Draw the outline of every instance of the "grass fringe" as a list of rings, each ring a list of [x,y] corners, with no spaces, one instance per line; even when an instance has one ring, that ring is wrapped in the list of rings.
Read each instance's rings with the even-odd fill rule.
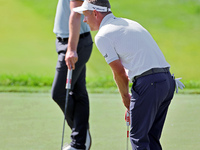
[[[42,92],[40,91],[45,92],[50,91],[52,85],[53,79],[53,77],[47,76],[38,76],[29,74],[21,75],[11,75],[3,74],[5,75],[0,75],[0,92]],[[105,77],[90,78],[86,77],[87,86],[89,90],[89,92],[97,93],[108,92],[118,92],[117,87],[114,81],[112,76],[103,76]],[[184,84],[186,90],[182,90],[186,93],[200,93],[200,81],[198,80],[181,80]],[[181,93],[185,93],[183,92],[180,90]],[[131,88],[131,83],[130,86]]]

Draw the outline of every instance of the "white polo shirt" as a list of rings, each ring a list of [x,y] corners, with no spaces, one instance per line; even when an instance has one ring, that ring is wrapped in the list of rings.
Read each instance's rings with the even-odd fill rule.
[[[126,71],[130,81],[136,76],[139,75],[152,68],[160,68],[171,67],[166,61],[164,56],[156,43],[148,31],[144,28],[138,23],[134,21],[128,19],[122,18],[116,18],[112,13],[105,16],[100,25],[99,30],[95,37],[95,42],[99,50],[105,59],[108,64],[115,60],[120,59],[120,60]]]

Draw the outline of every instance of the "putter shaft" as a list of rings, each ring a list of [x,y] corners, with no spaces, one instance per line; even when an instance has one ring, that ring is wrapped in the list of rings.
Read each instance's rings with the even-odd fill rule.
[[[63,146],[64,138],[65,124],[65,118],[67,110],[67,106],[68,100],[69,92],[71,88],[72,73],[72,68],[70,71],[69,69],[67,73],[66,88],[66,95],[65,104],[64,117],[63,126],[62,137],[61,146],[61,150],[62,150]]]

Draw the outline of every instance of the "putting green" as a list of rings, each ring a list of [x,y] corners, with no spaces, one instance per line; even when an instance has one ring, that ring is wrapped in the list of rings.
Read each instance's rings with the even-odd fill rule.
[[[0,125],[0,149],[7,150],[11,150],[15,149],[19,150],[40,150],[49,149],[51,150],[60,149],[62,130],[63,116],[58,107],[51,99],[50,93],[0,93],[0,98],[1,102],[0,109],[1,110],[0,117],[1,118]],[[90,128],[93,140],[92,150],[122,150],[126,148],[126,127],[124,119],[124,115],[125,109],[122,104],[119,94],[90,94]],[[169,109],[169,111],[161,140],[164,149],[169,150],[177,150],[200,149],[199,138],[200,140],[200,130],[199,126],[200,122],[198,118],[200,101],[200,95],[186,95],[176,94]],[[65,137],[65,141],[69,141],[69,134],[70,132],[68,127],[66,127]]]

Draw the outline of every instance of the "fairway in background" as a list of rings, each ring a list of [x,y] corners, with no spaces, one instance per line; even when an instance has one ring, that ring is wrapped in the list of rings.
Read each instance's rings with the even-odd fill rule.
[[[53,76],[55,71],[56,61],[57,58],[55,48],[55,41],[53,31],[53,20],[50,20],[38,14],[31,8],[23,5],[23,4],[16,0],[7,0],[9,1],[0,0],[1,5],[0,6],[1,21],[0,28],[0,33],[1,31],[0,37],[1,41],[0,42],[0,74],[10,74],[14,75],[29,74],[41,76]]]
[[[55,51],[55,36],[53,32],[53,26],[55,13],[56,9],[57,1],[37,0],[10,0],[8,1],[0,0],[1,5],[0,6],[1,22],[0,27],[1,34],[0,35],[1,42],[0,47],[0,74],[9,74],[13,75],[18,74],[30,74],[38,76],[48,76],[53,78],[57,59],[57,55]],[[183,80],[200,80],[199,58],[200,54],[200,44],[199,46],[200,32],[199,28],[200,20],[200,0],[195,0],[191,1],[187,0],[168,0],[170,1],[158,0],[130,1],[131,0],[117,1],[111,0],[112,10],[117,17],[123,17],[135,20],[142,24],[151,33],[166,57],[167,61],[171,64],[171,71],[178,77],[183,77]],[[87,77],[90,79],[95,79],[99,77],[112,76],[112,74],[109,67],[97,49],[95,45],[91,57],[87,65]],[[92,32],[93,38],[97,32]]]
[[[53,150],[60,149],[63,120],[63,114],[57,105],[51,100],[50,93],[0,93],[0,98],[1,102],[0,109],[1,110],[0,117],[1,118],[0,125],[0,149],[5,150],[14,150],[12,149],[21,150]],[[126,147],[126,124],[124,118],[125,108],[123,105],[119,94],[89,94],[90,98],[90,128],[92,136],[92,145],[91,150],[124,150]],[[200,137],[200,130],[199,126],[200,122],[198,115],[200,111],[199,107],[200,103],[200,95],[184,95],[176,94],[170,106],[165,126],[164,125],[163,134],[161,140],[164,150],[196,150],[200,149],[200,145],[199,141]],[[65,141],[70,141],[69,133],[70,134],[69,128],[66,128],[65,137]]]

